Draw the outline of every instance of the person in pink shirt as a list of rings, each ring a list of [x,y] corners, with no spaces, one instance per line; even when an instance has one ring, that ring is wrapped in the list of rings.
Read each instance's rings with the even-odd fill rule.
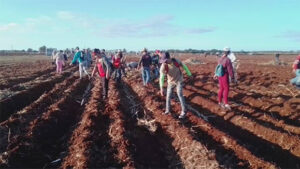
[[[55,54],[54,57],[56,63],[57,69],[56,67],[56,72],[60,74],[61,72],[62,74],[62,71],[64,63],[64,55],[62,50],[61,50]]]
[[[223,69],[223,73],[224,72],[222,76],[217,76],[215,73],[214,77],[216,80],[217,78],[219,82],[218,101],[220,107],[228,109],[230,110],[231,108],[228,103],[229,84],[229,75],[234,83],[235,80],[232,63],[228,56],[230,53],[230,51],[225,48],[224,53],[221,58],[218,59],[218,65],[222,65]],[[223,99],[223,103],[222,101]]]

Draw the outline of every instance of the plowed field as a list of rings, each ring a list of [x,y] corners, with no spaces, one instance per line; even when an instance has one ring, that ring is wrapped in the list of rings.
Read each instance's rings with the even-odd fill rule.
[[[127,78],[123,77],[121,85],[110,79],[108,99],[102,100],[102,87],[98,76],[92,82],[86,78],[79,79],[76,66],[64,68],[64,73],[57,75],[53,65],[40,66],[38,70],[24,66],[22,71],[17,69],[21,63],[16,67],[9,65],[0,65],[1,78],[0,91],[1,96],[0,107],[0,168],[106,168],[110,167],[119,168],[123,167],[128,168],[300,168],[300,92],[289,84],[289,79],[293,77],[291,70],[291,64],[295,56],[282,56],[282,60],[285,64],[278,66],[272,64],[273,56],[239,56],[238,84],[230,86],[229,101],[232,106],[232,110],[225,110],[219,107],[217,99],[218,83],[212,78],[216,62],[215,56],[201,57],[197,55],[183,55],[178,57],[190,67],[193,77],[189,79],[185,77],[184,86],[184,94],[188,110],[187,117],[182,120],[178,119],[181,107],[175,94],[172,100],[172,112],[168,115],[163,114],[165,107],[165,98],[159,95],[158,80],[153,80],[148,88],[143,86],[140,72],[135,70],[127,72]],[[85,104],[79,104],[85,94]],[[133,57],[129,60],[138,60]],[[6,71],[11,69],[10,73]]]

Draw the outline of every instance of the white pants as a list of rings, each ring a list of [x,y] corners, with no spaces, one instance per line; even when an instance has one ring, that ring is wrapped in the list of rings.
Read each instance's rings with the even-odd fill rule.
[[[237,69],[238,71],[239,64],[237,62],[233,62],[232,64],[234,76],[236,82],[237,82],[238,76]],[[230,77],[230,82],[232,82],[231,78]]]
[[[84,61],[80,63],[79,64],[79,71],[80,77],[81,79],[83,75],[83,71],[86,75],[90,76],[89,75],[87,71],[87,63],[88,62]]]

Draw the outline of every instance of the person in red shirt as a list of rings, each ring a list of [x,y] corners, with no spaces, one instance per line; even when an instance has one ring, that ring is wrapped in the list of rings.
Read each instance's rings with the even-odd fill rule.
[[[296,77],[290,80],[290,82],[291,84],[296,86],[296,87],[300,89],[300,54],[294,62],[293,65],[293,71],[296,75]]]
[[[121,72],[122,66],[122,59],[123,55],[121,51],[119,49],[117,53],[117,54],[112,57],[112,62],[114,69],[115,76],[114,77],[117,83],[119,83],[121,80],[121,76],[122,76]]]
[[[108,96],[108,85],[110,77],[111,71],[111,67],[109,63],[108,62],[107,58],[102,55],[99,49],[94,49],[93,56],[97,57],[96,58],[96,63],[94,67],[92,72],[91,77],[91,79],[96,72],[96,70],[99,74],[99,76],[101,80],[103,90],[102,95],[103,93],[103,99],[106,99]]]
[[[223,66],[224,71],[224,75],[219,77],[215,75],[214,76],[215,79],[218,79],[219,83],[218,100],[219,104],[222,108],[231,109],[228,103],[229,84],[229,75],[234,83],[235,79],[233,69],[233,67],[230,59],[227,57],[230,53],[230,51],[225,50],[224,53],[221,58],[218,59],[218,64]],[[223,98],[224,104],[222,101]]]

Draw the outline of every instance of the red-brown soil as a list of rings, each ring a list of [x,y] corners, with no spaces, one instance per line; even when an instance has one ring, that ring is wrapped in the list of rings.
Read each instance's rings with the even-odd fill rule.
[[[109,85],[109,96],[107,100],[102,100],[102,85],[98,76],[93,82],[85,78],[80,80],[75,71],[77,67],[66,68],[63,75],[55,75],[53,65],[44,66],[39,70],[24,66],[25,71],[19,71],[17,63],[9,68],[16,73],[16,79],[6,78],[12,74],[2,74],[1,80],[7,79],[4,85],[0,85],[1,91],[12,91],[13,94],[0,102],[0,113],[2,121],[0,125],[0,167],[52,168],[201,168],[300,168],[300,91],[289,84],[289,80],[294,76],[291,70],[291,64],[295,56],[281,56],[282,65],[273,65],[273,56],[269,55],[249,56],[239,56],[238,84],[230,86],[229,101],[233,110],[225,110],[219,107],[217,98],[218,82],[212,78],[216,62],[215,56],[183,55],[175,55],[183,61],[187,61],[194,78],[185,77],[183,90],[188,110],[187,117],[182,120],[178,119],[181,108],[176,95],[172,98],[172,112],[168,115],[163,114],[165,107],[165,97],[160,96],[157,80],[153,81],[149,87],[142,86],[141,73],[135,70],[127,73],[127,78],[123,78],[123,83],[117,84],[111,79]],[[89,84],[92,88],[86,104],[81,107],[80,102]],[[0,73],[6,69],[8,65],[0,65]],[[129,61],[137,61],[138,57],[128,57]],[[198,60],[195,64],[190,60]],[[29,85],[25,89],[20,87]]]

